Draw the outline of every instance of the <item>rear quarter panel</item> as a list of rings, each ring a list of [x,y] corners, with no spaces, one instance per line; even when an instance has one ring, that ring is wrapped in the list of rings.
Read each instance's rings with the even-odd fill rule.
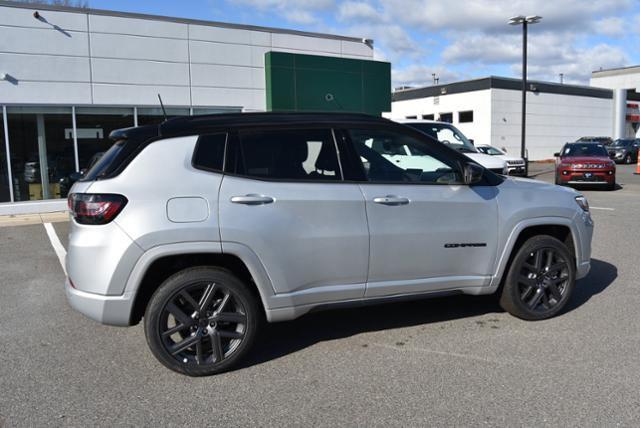
[[[221,251],[218,221],[218,193],[222,179],[221,174],[195,169],[191,164],[194,149],[198,136],[190,136],[159,140],[148,145],[136,156],[122,173],[112,179],[96,181],[91,187],[91,193],[120,193],[129,199],[127,205],[114,221],[145,251],[160,245],[181,242],[212,242],[212,250]],[[169,214],[175,211],[173,203],[182,198],[187,201],[202,200],[205,209],[193,216],[182,214],[183,221],[170,221]]]

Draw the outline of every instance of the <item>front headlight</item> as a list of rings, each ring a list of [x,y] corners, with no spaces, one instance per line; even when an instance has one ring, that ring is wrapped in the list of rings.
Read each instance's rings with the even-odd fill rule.
[[[575,197],[576,202],[584,212],[589,212],[589,204],[587,198],[582,195]]]

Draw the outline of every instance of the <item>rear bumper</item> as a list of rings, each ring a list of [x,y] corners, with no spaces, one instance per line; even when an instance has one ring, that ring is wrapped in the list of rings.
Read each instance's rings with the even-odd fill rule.
[[[65,281],[65,291],[67,299],[72,308],[92,319],[101,323],[116,326],[129,326],[134,300],[132,295],[126,294],[119,296],[109,296],[91,293],[79,290],[72,287],[68,278]]]

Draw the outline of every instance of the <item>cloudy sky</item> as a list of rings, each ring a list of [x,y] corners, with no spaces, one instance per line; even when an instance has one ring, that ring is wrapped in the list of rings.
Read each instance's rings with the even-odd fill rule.
[[[393,85],[427,85],[432,81],[432,73],[437,73],[441,83],[491,75],[519,77],[521,72],[521,28],[507,25],[508,18],[515,15],[542,15],[542,22],[530,27],[529,73],[532,78],[559,81],[559,73],[564,73],[565,82],[587,84],[592,70],[640,64],[640,0],[383,0],[361,1],[315,0],[188,0],[181,1],[159,0],[89,0],[90,7],[295,29],[371,38],[375,40],[376,58],[392,62]]]

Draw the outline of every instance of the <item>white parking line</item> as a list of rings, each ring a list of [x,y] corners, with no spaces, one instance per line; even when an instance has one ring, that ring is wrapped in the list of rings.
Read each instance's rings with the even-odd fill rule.
[[[50,240],[52,246],[57,256],[61,266],[65,274],[67,274],[65,265],[66,251],[55,231],[51,223],[43,223],[45,229]]]
[[[611,211],[615,211],[615,209],[606,207],[595,207],[591,206],[590,209],[599,210]]]

